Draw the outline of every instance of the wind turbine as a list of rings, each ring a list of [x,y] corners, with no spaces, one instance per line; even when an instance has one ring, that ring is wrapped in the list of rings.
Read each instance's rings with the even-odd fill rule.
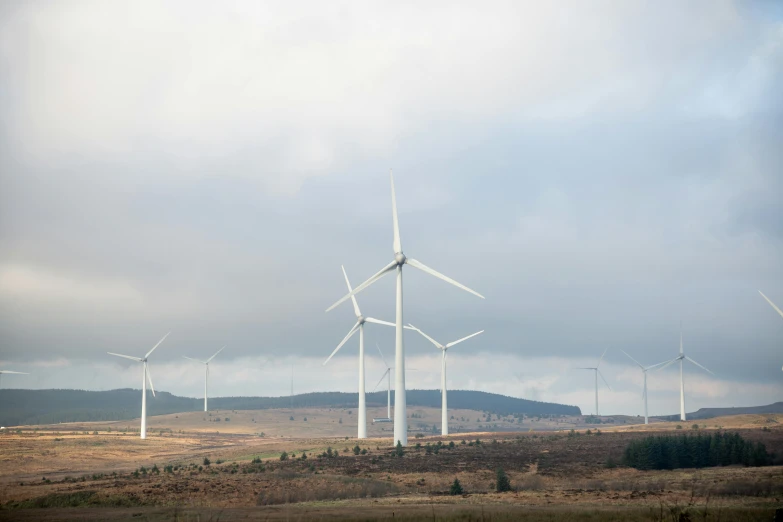
[[[442,355],[441,376],[442,411],[442,435],[448,435],[448,420],[447,397],[446,363],[447,355],[447,350],[455,345],[480,334],[485,330],[480,331],[444,345],[436,341],[422,331],[411,324],[408,325],[420,334],[441,350]]]
[[[598,378],[599,374],[607,387],[611,392],[611,388],[608,384],[604,377],[601,373],[599,369],[600,364],[608,349],[607,347],[602,355],[596,367],[589,367],[575,368],[578,369],[593,370],[595,373],[595,415],[599,416],[598,397]]]
[[[680,346],[680,351],[679,356],[664,363],[659,369],[661,370],[675,362],[679,361],[680,371],[680,395],[681,417],[681,421],[687,420],[685,410],[684,384],[683,361],[687,359],[687,360],[714,376],[714,373],[691,358],[685,355],[683,349],[683,344],[682,327],[681,325]]]
[[[403,330],[403,281],[402,272],[403,266],[407,264],[484,299],[482,295],[414,259],[406,257],[402,250],[399,229],[395,191],[394,187],[393,176],[390,171],[392,206],[394,260],[327,309],[327,312],[331,310],[354,295],[365,289],[392,271],[396,271],[396,324],[395,365],[397,369],[395,376],[395,407],[394,442],[407,446],[407,419]]]
[[[373,391],[380,385],[384,378],[387,378],[387,418],[391,421],[391,402],[390,398],[391,386],[390,374],[392,369],[385,360],[378,344],[376,342],[376,346],[378,350],[382,360],[386,368],[386,370],[376,386]]]
[[[155,395],[154,388],[148,366],[148,358],[153,352],[165,339],[170,333],[169,331],[143,358],[134,357],[115,353],[107,352],[108,354],[124,358],[143,363],[142,403],[140,438],[142,439],[146,439],[146,395],[147,381],[154,397]]]
[[[183,358],[204,364],[205,366],[205,388],[204,407],[204,411],[207,412],[208,410],[207,402],[208,398],[208,385],[209,367],[209,363],[227,346],[225,346],[219,350],[215,354],[205,361],[203,361],[185,356]]]
[[[766,301],[783,317],[783,311],[782,311],[768,298],[760,291],[759,292]]]
[[[362,315],[355,296],[351,295],[354,310],[357,320],[356,324],[352,328],[323,364],[326,365],[329,361],[352,336],[358,331],[359,333],[359,384],[358,439],[367,439],[366,407],[365,386],[365,368],[364,345],[364,326],[366,322],[384,325],[394,327],[394,323],[384,321],[370,317],[366,317]],[[347,287],[350,293],[352,288],[343,265],[342,269]]]
[[[384,378],[387,378],[387,419],[391,422],[391,402],[390,398],[391,386],[391,382],[390,375],[393,368],[389,366],[385,359],[377,342],[376,341],[376,346],[386,369],[382,376],[376,385],[373,389],[373,393],[382,382]],[[418,371],[417,369],[413,368],[408,368],[407,371]],[[413,329],[406,325],[405,329]],[[378,419],[374,419],[374,423],[378,421]]]
[[[29,375],[29,373],[23,372],[12,371],[6,370],[0,370],[0,376],[1,378],[2,374],[18,374]]]
[[[648,419],[648,404],[647,381],[647,370],[654,369],[667,363],[665,362],[660,363],[646,367],[645,367],[628,354],[628,353],[621,349],[622,352],[632,360],[635,364],[639,366],[643,373],[644,379],[643,394],[644,408],[644,412],[645,424],[649,424]]]

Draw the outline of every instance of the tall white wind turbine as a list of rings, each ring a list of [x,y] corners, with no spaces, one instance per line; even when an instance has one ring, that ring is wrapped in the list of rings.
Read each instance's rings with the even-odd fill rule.
[[[358,331],[359,333],[359,396],[358,419],[358,439],[367,439],[366,403],[365,390],[365,367],[364,344],[364,326],[366,322],[394,327],[394,323],[384,321],[370,317],[366,317],[362,315],[355,296],[351,295],[354,310],[357,320],[356,324],[352,328],[323,364],[326,365],[329,361],[352,336]],[[347,287],[350,293],[352,288],[343,265],[342,269]]]
[[[407,264],[484,299],[482,295],[414,259],[406,257],[402,250],[399,229],[393,176],[390,172],[392,204],[394,260],[327,309],[327,312],[331,310],[354,295],[365,289],[392,271],[396,271],[397,276],[396,285],[396,328],[395,365],[397,370],[395,374],[395,401],[394,444],[398,442],[407,447],[407,418],[404,351],[403,334],[403,286],[402,267]]]
[[[425,333],[411,324],[408,325],[428,340],[440,350],[442,355],[441,374],[442,413],[442,435],[448,435],[448,419],[447,396],[446,363],[448,349],[455,345],[478,335],[484,332],[484,329],[455,341],[448,343],[444,345],[436,341]]]
[[[205,366],[205,384],[204,411],[207,412],[208,410],[208,385],[209,367],[209,363],[227,346],[223,346],[220,350],[218,350],[215,354],[205,361],[203,361],[185,356],[183,358],[204,364]]]
[[[154,351],[165,339],[170,333],[169,331],[143,358],[141,358],[108,352],[108,354],[124,358],[143,363],[142,403],[140,438],[142,439],[146,439],[146,391],[148,382],[153,395],[155,397],[154,387],[148,365],[148,358]]]
[[[646,367],[645,367],[637,361],[625,351],[621,349],[622,352],[633,361],[636,365],[640,367],[644,377],[643,394],[644,410],[644,414],[645,424],[649,424],[648,419],[648,403],[647,380],[647,371],[661,366],[666,364],[666,362],[659,363]]]
[[[14,371],[6,370],[0,370],[0,377],[4,374],[16,374],[29,375],[29,373],[23,372]]]
[[[580,369],[591,370],[595,372],[595,414],[596,416],[600,415],[599,411],[598,394],[598,377],[599,375],[609,390],[611,390],[611,388],[599,369],[600,364],[606,353],[608,349],[607,347],[603,353],[596,366],[597,367],[589,367],[575,368]]]
[[[680,399],[681,421],[686,421],[685,405],[684,382],[683,361],[687,360],[715,377],[714,373],[691,358],[684,354],[683,345],[682,327],[681,326],[680,345],[680,351],[679,356],[664,363],[658,369],[662,370],[675,362],[679,361],[680,375]]]

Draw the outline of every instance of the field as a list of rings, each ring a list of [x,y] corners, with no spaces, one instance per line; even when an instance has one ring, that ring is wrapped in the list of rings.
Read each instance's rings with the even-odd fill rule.
[[[296,410],[292,411],[210,412],[221,417],[219,424],[202,412],[150,418],[147,441],[124,429],[132,423],[88,423],[30,427],[0,435],[0,520],[101,520],[119,518],[142,520],[400,520],[771,520],[783,494],[783,466],[749,468],[736,466],[668,471],[639,471],[617,465],[628,442],[652,432],[679,431],[676,423],[658,423],[648,426],[599,426],[602,431],[537,431],[460,433],[449,437],[412,435],[402,457],[393,455],[389,424],[372,426],[369,438],[356,449],[354,412],[343,410]],[[699,430],[725,429],[738,432],[747,440],[764,442],[768,450],[783,456],[783,415],[725,417],[699,422]],[[437,409],[416,408],[411,422],[436,423],[440,416]],[[503,468],[510,478],[512,492],[495,493],[496,469]],[[465,410],[451,413],[475,421],[484,414]],[[559,419],[549,429],[561,429],[580,421]],[[463,495],[448,494],[455,478],[462,484]],[[369,417],[385,415],[385,409],[368,413]],[[682,432],[696,432],[688,422]],[[677,518],[687,511],[689,518]]]

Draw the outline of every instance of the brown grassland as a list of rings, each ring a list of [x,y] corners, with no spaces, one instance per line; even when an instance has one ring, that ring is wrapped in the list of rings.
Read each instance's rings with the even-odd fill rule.
[[[22,428],[0,434],[0,520],[344,520],[565,520],[594,521],[625,520],[730,521],[772,520],[783,495],[783,466],[754,468],[728,467],[666,471],[640,471],[610,464],[619,463],[628,441],[657,431],[693,432],[692,423],[656,423],[649,426],[622,424],[597,430],[517,432],[471,432],[446,437],[413,435],[402,457],[392,455],[390,424],[372,426],[368,440],[358,441],[350,435],[355,434],[355,411],[314,410],[210,412],[221,417],[219,424],[202,412],[151,417],[145,442],[124,427],[137,427],[139,422],[85,423]],[[697,421],[699,430],[734,430],[749,440],[763,442],[769,451],[783,457],[783,415],[742,415]],[[412,421],[436,424],[440,410],[416,407]],[[496,469],[503,468],[511,480],[512,492],[495,493]],[[537,428],[561,429],[579,425],[579,419],[541,422]],[[482,413],[468,410],[451,412],[457,417],[477,422]],[[448,494],[455,478],[462,484],[463,495]],[[368,413],[370,417],[386,414],[380,410]]]

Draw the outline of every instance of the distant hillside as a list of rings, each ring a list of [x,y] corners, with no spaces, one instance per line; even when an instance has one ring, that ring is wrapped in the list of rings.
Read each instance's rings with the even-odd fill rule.
[[[763,406],[745,407],[713,408],[702,408],[695,412],[691,413],[687,413],[686,417],[690,420],[706,419],[723,416],[747,414],[764,414],[783,413],[783,402],[777,402],[772,404]],[[680,419],[680,414],[656,417],[668,421],[676,421]]]
[[[2,389],[0,393],[0,426],[8,426],[93,421],[126,420],[140,417],[141,390],[123,389],[107,391]],[[455,390],[449,392],[449,407],[456,409],[471,409],[505,415],[524,413],[530,415],[582,415],[579,407],[534,401],[478,391]],[[285,397],[234,397],[210,398],[209,404],[211,409],[230,410],[252,410],[293,407],[298,408],[355,408],[357,404],[357,393],[318,392]],[[159,415],[202,410],[203,399],[179,397],[166,392],[158,392],[156,398],[148,394],[147,406],[148,415]],[[406,403],[410,406],[440,407],[441,399],[439,390],[408,390]],[[386,392],[367,393],[367,407],[385,406],[387,399]]]

